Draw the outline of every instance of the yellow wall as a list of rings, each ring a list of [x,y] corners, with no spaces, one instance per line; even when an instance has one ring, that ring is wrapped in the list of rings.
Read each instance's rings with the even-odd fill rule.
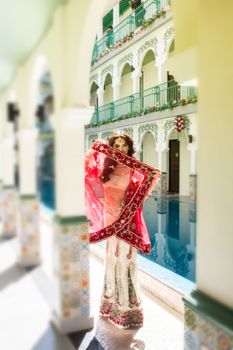
[[[232,308],[233,308],[233,227],[232,221],[233,215],[233,163],[232,159],[233,141],[232,132],[233,128],[232,105],[233,87],[232,83],[233,75],[233,42],[229,36],[233,31],[233,2],[226,0],[221,1],[221,6],[218,0],[200,1],[199,17],[200,15],[199,26],[200,37],[199,48],[200,52],[199,59],[199,90],[198,113],[198,177],[197,196],[198,200],[197,211],[198,234],[197,239],[197,286],[200,290]]]
[[[39,56],[44,56],[51,72],[54,90],[55,102],[55,115],[59,110],[69,106],[89,106],[89,81],[90,65],[93,47],[99,21],[97,19],[101,18],[105,7],[110,1],[104,0],[99,3],[99,0],[89,0],[83,1],[69,0],[66,6],[60,6],[54,16],[51,27],[34,50],[29,58],[21,67],[18,71],[16,77],[7,91],[6,95],[13,89],[15,89],[19,98],[19,102],[21,111],[21,126],[34,126],[34,121],[35,101],[37,96],[38,82],[37,74],[39,70],[37,66]]]
[[[197,0],[188,0],[190,1],[182,0],[171,0],[171,4],[174,22],[175,33],[176,41],[176,46],[175,50],[177,54],[186,50],[187,49],[196,45],[198,38],[198,32],[197,28],[198,24],[198,17],[201,9],[198,9],[199,3]],[[211,9],[211,0],[209,3]]]

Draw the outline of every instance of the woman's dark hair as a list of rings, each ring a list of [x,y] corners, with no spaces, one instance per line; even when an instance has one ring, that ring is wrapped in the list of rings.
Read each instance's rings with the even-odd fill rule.
[[[120,133],[114,133],[108,138],[108,142],[109,146],[113,147],[114,144],[116,139],[120,138],[124,139],[128,146],[129,147],[128,156],[133,156],[133,155],[135,152],[133,144],[133,140],[131,136],[128,134],[124,132]],[[104,163],[104,167],[102,172],[100,176],[100,180],[105,183],[106,182],[110,180],[110,179],[109,175],[113,172],[117,164],[117,161],[115,161],[112,159],[108,157],[106,157]]]

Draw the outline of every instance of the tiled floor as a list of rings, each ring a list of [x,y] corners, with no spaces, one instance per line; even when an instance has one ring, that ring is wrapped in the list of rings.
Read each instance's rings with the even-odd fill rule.
[[[183,326],[182,317],[168,309],[165,305],[144,293],[142,294],[144,306],[145,322],[144,327],[138,330],[120,330],[102,318],[98,318],[98,311],[103,275],[103,266],[96,258],[91,257],[91,311],[95,318],[95,326],[93,330],[87,332],[73,333],[70,337],[59,335],[50,323],[51,308],[53,297],[53,285],[51,276],[51,251],[52,233],[49,225],[41,224],[42,239],[41,243],[43,260],[43,265],[27,271],[19,267],[16,262],[16,238],[8,240],[0,240],[0,350],[69,350],[80,349],[99,350],[103,349],[108,350],[144,349],[149,350],[183,350]]]

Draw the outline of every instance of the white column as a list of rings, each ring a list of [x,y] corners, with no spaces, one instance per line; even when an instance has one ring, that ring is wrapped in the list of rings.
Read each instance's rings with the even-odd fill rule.
[[[40,255],[40,246],[39,223],[39,201],[37,195],[37,186],[36,163],[36,141],[38,132],[36,128],[29,129],[23,129],[18,132],[19,148],[19,165],[20,191],[19,224],[19,232],[18,236],[19,240],[18,263],[22,266],[34,266],[39,264],[41,260]]]
[[[5,136],[3,140],[3,193],[2,204],[3,202],[2,219],[3,223],[2,234],[5,237],[10,237],[16,235],[17,231],[17,194],[15,186],[15,180],[14,176],[15,166],[14,136],[13,125],[12,123],[7,123],[5,132]]]
[[[119,1],[113,8],[113,28],[115,28],[119,23]]]
[[[120,88],[121,82],[120,84],[119,80],[115,80],[117,81],[114,81],[112,85],[113,87],[113,100],[115,101],[119,99],[120,97]]]
[[[15,185],[14,176],[14,167],[15,163],[14,154],[14,140],[13,129],[13,125],[12,123],[8,123],[7,128],[7,135],[3,140],[3,182],[4,186],[13,186]]]
[[[20,194],[23,195],[34,195],[37,193],[37,189],[36,178],[37,180],[36,171],[36,141],[38,132],[36,128],[30,129],[24,129],[20,130],[18,135],[19,143],[19,161],[20,169],[19,167],[20,181]]]
[[[98,106],[100,106],[98,107],[103,106],[104,102],[104,86],[102,85],[101,84],[97,90],[98,102]]]
[[[166,193],[168,189],[168,181],[167,162],[167,149],[158,149],[158,167],[161,171],[161,178],[159,184],[158,193],[161,194],[161,195]]]
[[[56,140],[55,144],[56,148],[56,191],[57,213],[62,216],[70,216],[85,215],[84,187],[84,171],[83,167],[84,161],[84,127],[85,123],[89,123],[93,113],[93,107],[88,108],[71,108],[63,111],[61,115],[58,117],[56,135]]]
[[[196,151],[196,147],[188,147],[188,148],[190,152],[190,174],[194,175],[195,174],[197,173],[197,162]]]
[[[131,77],[133,80],[133,94],[138,93],[140,88],[140,82],[141,72],[138,70],[134,70],[131,76]]]
[[[158,152],[158,168],[163,172],[167,172],[167,158],[166,158],[168,150],[166,149],[162,149],[164,150],[159,149]]]
[[[84,124],[89,123],[93,112],[93,108],[81,108],[68,108],[64,110],[57,116],[56,143],[55,141],[56,151],[56,192],[57,214],[55,217],[54,230],[53,265],[56,294],[53,313],[52,311],[52,321],[61,333],[68,333],[93,327],[93,317],[90,316],[89,293],[89,246],[88,223],[85,214],[84,177]],[[67,267],[69,271],[67,274]]]

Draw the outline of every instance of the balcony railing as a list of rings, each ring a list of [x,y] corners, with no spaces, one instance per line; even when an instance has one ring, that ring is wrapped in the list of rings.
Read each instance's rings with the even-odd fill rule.
[[[146,26],[154,21],[155,19],[160,17],[165,14],[165,9],[170,5],[170,0],[147,0],[133,11],[132,13],[106,34],[98,41],[95,44],[92,57],[92,65],[96,62],[102,57],[114,49],[120,46],[131,39],[134,35],[134,33],[138,27],[142,26]]]
[[[110,122],[121,120],[154,112],[161,111],[190,103],[195,103],[197,100],[197,88],[193,86],[187,86],[179,85],[175,80],[171,80],[140,92],[120,99],[108,104],[102,106],[96,109],[93,115],[91,122],[87,127],[93,127]]]

